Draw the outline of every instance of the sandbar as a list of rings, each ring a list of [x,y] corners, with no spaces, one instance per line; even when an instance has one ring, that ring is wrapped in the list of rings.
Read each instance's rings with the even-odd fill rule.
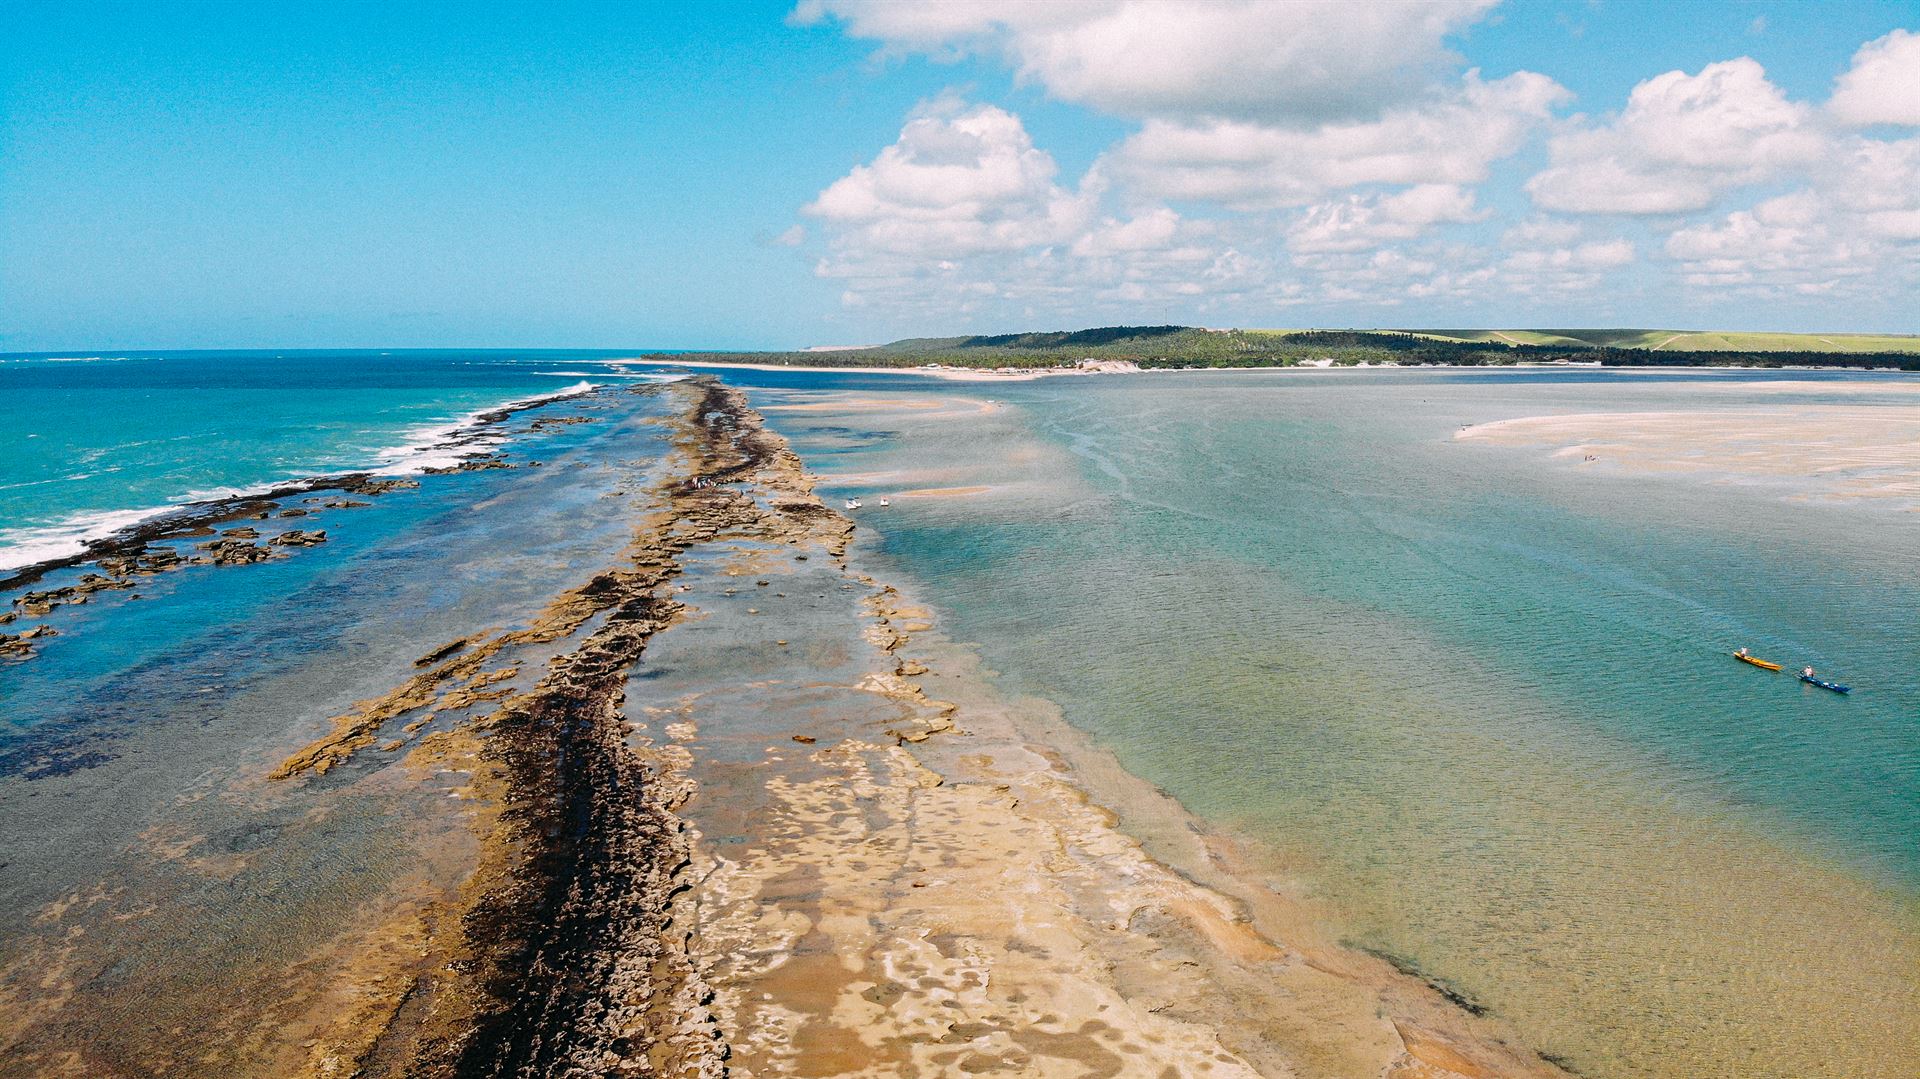
[[[1729,409],[1542,415],[1474,425],[1456,432],[1454,438],[1505,446],[1548,449],[1555,459],[1641,471],[1752,479],[1813,481],[1824,498],[1920,498],[1920,410],[1847,404],[1806,404]]]

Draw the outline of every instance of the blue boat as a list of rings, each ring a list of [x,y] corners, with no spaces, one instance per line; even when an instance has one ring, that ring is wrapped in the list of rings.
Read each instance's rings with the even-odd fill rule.
[[[1803,674],[1798,677],[1801,682],[1808,684],[1840,694],[1850,694],[1850,687],[1821,679],[1809,675]]]

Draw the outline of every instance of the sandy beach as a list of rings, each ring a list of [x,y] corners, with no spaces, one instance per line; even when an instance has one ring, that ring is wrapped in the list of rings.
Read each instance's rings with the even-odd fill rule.
[[[1535,416],[1475,425],[1456,432],[1456,440],[1546,450],[1555,461],[1643,472],[1756,481],[1803,479],[1819,480],[1822,497],[1920,500],[1920,415],[1907,409],[1822,403],[1771,407],[1688,411],[1599,413]],[[1827,393],[1823,384],[1772,383],[1759,387],[1764,393]]]

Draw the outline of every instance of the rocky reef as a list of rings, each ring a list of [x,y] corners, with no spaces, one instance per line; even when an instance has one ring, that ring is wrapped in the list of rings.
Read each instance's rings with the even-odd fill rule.
[[[622,710],[627,676],[655,635],[682,614],[669,589],[688,547],[727,538],[814,544],[842,554],[853,526],[815,500],[797,458],[763,428],[738,392],[707,379],[675,386],[691,399],[673,439],[677,461],[618,564],[559,596],[527,628],[452,641],[417,660],[421,673],[336,720],[329,735],[284,761],[273,775],[282,780],[329,771],[376,742],[386,726],[412,714],[416,731],[435,713],[471,713],[421,739],[413,752],[424,765],[456,765],[472,774],[472,793],[497,807],[479,820],[484,852],[456,919],[444,918],[404,980],[367,994],[367,1004],[314,1050],[318,1074],[441,1076],[583,1075],[722,1075],[727,1051],[704,1006],[707,994],[671,922],[690,848],[673,806],[685,790],[671,763],[629,746]],[[513,678],[522,649],[567,642],[574,646],[551,659],[532,688],[481,687]]]

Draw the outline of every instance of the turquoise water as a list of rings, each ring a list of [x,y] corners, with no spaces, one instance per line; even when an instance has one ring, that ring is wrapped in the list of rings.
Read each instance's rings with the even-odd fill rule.
[[[1453,440],[1461,425],[1543,413],[1748,408],[1781,400],[1751,385],[1780,375],[1517,372],[1279,372],[912,387],[901,398],[995,398],[1003,407],[972,419],[865,408],[819,414],[778,410],[809,397],[763,390],[773,421],[829,472],[828,496],[985,484],[978,495],[898,499],[887,513],[862,512],[882,556],[941,608],[947,628],[977,646],[1011,691],[1051,699],[1131,769],[1262,852],[1265,866],[1324,903],[1339,937],[1393,955],[1513,1020],[1530,1040],[1591,1076],[1895,1075],[1911,1070],[1920,988],[1920,513],[1895,500],[1824,501],[1816,484],[1712,475],[1679,477],[1550,460],[1546,453]],[[1742,645],[1796,668],[1805,662],[1858,688],[1845,699],[1737,664],[1726,653]],[[1916,412],[1911,395],[1874,393],[1838,386],[1831,401]]]
[[[432,459],[420,450],[468,414],[521,398],[553,393],[619,372],[604,362],[607,353],[530,352],[226,353],[0,356],[0,570],[74,551],[80,537],[101,535],[161,506],[296,478],[361,468],[405,473]]]
[[[1920,1032],[1920,516],[1896,499],[1830,500],[1804,479],[1664,475],[1453,439],[1462,424],[1558,412],[1743,409],[1779,403],[1766,374],[1573,372],[1279,372],[955,384],[902,376],[730,371],[823,479],[822,495],[865,494],[861,556],[938,608],[945,631],[977,648],[1009,691],[1055,701],[1068,720],[1251,852],[1257,876],[1309,901],[1329,933],[1441,979],[1589,1077],[1910,1075]],[[330,543],[263,566],[170,573],[48,618],[61,632],[32,660],[0,672],[0,963],[57,935],[37,912],[106,879],[121,897],[78,910],[107,953],[126,944],[129,969],[81,981],[85,1015],[147,1023],[139,963],[175,964],[181,984],[245,994],[263,977],[222,941],[312,940],[364,894],[406,870],[394,804],[372,768],[325,781],[379,794],[327,821],[249,779],[448,637],[514,621],[607,559],[627,529],[608,486],[661,452],[655,400],[605,391],[560,407],[603,422],[532,432],[526,417],[507,424],[509,455],[544,466],[443,476],[319,518]],[[86,514],[139,510],[201,491],[419,459],[384,455],[481,408],[630,373],[599,354],[448,354],[141,358],[70,363],[0,359],[0,535],[36,537]],[[1911,381],[1824,374],[1797,399],[1914,413]],[[1844,699],[1733,662],[1739,645],[1794,666],[1807,662],[1857,688]],[[274,848],[238,877],[202,879],[207,854]],[[878,513],[878,495],[979,486],[974,493],[900,498]],[[165,1022],[195,1023],[186,992]]]
[[[0,662],[0,1000],[0,1076],[46,1074],[46,1061],[79,1052],[90,1076],[291,1074],[272,1057],[328,961],[353,954],[356,938],[391,896],[448,895],[473,869],[457,776],[408,769],[401,754],[371,753],[311,781],[264,782],[279,760],[329,729],[329,719],[417,674],[414,659],[459,636],[527,624],[557,594],[607,567],[630,540],[634,511],[668,451],[660,415],[678,401],[618,385],[509,420],[508,468],[420,477],[419,484],[338,509],[290,498],[308,514],[293,521],[257,522],[263,531],[295,524],[328,531],[327,543],[253,566],[191,566],[32,620],[58,630],[31,660]],[[534,419],[558,416],[596,422],[533,428]],[[79,571],[61,570],[46,583],[65,584]]]

